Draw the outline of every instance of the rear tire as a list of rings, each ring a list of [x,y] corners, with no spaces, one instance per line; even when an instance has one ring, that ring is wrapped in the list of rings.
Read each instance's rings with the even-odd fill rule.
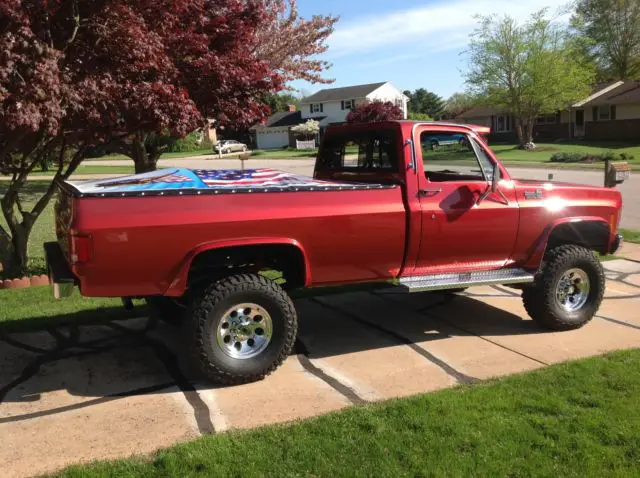
[[[596,313],[603,299],[605,288],[605,277],[601,263],[589,249],[574,245],[565,245],[550,250],[546,255],[533,285],[524,289],[522,294],[524,306],[530,317],[544,327],[554,330],[568,330],[580,328],[590,321]]]
[[[197,369],[208,379],[216,383],[227,385],[251,382],[262,379],[280,366],[292,350],[297,332],[297,315],[293,303],[284,290],[273,281],[255,274],[241,274],[222,279],[210,285],[195,297],[187,313],[184,325],[190,359]]]

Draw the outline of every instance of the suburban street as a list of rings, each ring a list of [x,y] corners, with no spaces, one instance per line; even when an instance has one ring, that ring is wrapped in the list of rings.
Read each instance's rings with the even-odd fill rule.
[[[553,181],[569,182],[602,186],[604,180],[602,171],[568,170],[537,168],[525,168],[507,167],[514,178],[527,179],[547,179],[549,174],[553,174]],[[640,229],[640,208],[636,207],[640,202],[640,173],[633,173],[630,178],[617,188],[623,193],[623,208],[622,227],[633,229]],[[304,175],[312,175],[315,159],[250,159],[245,162],[245,168],[273,168]],[[159,166],[166,167],[206,168],[215,169],[234,169],[240,167],[240,161],[235,159],[207,159],[211,156],[174,159],[160,159]],[[130,160],[89,160],[82,163],[87,166],[123,166],[132,165]],[[83,176],[74,176],[75,179],[83,179]]]

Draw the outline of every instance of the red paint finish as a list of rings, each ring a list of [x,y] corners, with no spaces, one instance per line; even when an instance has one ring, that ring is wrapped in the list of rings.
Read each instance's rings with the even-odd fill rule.
[[[405,237],[405,210],[400,187],[389,189],[348,191],[262,193],[237,195],[116,198],[79,198],[71,227],[73,231],[91,233],[94,259],[89,263],[75,265],[72,269],[79,279],[82,294],[89,296],[139,296],[163,294],[172,286],[171,295],[178,295],[184,291],[185,264],[193,259],[194,251],[204,245],[256,242],[256,238],[268,238],[267,243],[296,243],[306,252],[309,285],[378,280],[397,275],[403,260]]]
[[[305,281],[308,286],[383,280],[395,277],[449,271],[487,270],[515,265],[536,270],[554,227],[567,221],[597,221],[608,224],[611,242],[617,230],[621,206],[621,193],[612,189],[552,183],[513,180],[484,143],[486,154],[500,170],[501,176],[497,191],[491,193],[485,181],[452,181],[431,183],[425,174],[420,146],[420,135],[423,131],[463,134],[481,141],[486,132],[482,127],[401,121],[358,125],[328,127],[325,138],[348,131],[386,130],[394,133],[399,164],[397,171],[361,172],[316,169],[314,176],[321,179],[393,184],[392,188],[367,190],[276,192],[267,193],[106,198],[75,197],[70,234],[90,238],[90,244],[83,244],[83,261],[71,265],[79,281],[82,294],[89,296],[143,296],[159,294],[178,296],[185,292],[190,264],[200,252],[238,245],[282,244],[297,248],[305,259]]]

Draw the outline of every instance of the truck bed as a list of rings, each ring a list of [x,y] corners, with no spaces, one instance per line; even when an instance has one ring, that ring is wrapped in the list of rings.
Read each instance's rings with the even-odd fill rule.
[[[136,175],[90,181],[68,181],[63,184],[70,194],[80,197],[123,197],[152,195],[225,194],[281,192],[313,191],[324,190],[358,190],[381,189],[394,187],[389,185],[353,182],[326,181],[267,168],[240,170],[215,170],[176,168],[169,168]]]
[[[324,285],[347,282],[384,280],[397,276],[403,264],[407,218],[401,187],[396,185],[318,180],[269,169],[217,171],[178,169],[168,169],[146,174],[98,181],[64,183],[60,202],[72,214],[57,214],[59,235],[63,251],[69,250],[64,241],[77,236],[88,238],[91,260],[71,266],[83,294],[93,296],[142,296],[184,293],[183,285],[177,278],[194,251],[203,247],[225,247],[252,243],[275,244],[295,244],[305,255],[308,268],[305,285]]]

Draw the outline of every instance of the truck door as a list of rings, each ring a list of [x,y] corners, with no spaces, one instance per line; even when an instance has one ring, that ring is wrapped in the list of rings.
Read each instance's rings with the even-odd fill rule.
[[[411,273],[417,275],[445,272],[497,269],[508,264],[516,241],[519,218],[519,210],[514,190],[510,181],[501,180],[496,191],[491,192],[491,180],[494,168],[498,168],[498,174],[503,177],[499,167],[486,150],[483,142],[468,134],[444,130],[435,132],[431,128],[418,131],[420,142],[415,145],[419,179],[419,193],[422,218],[421,241],[415,270]]]

